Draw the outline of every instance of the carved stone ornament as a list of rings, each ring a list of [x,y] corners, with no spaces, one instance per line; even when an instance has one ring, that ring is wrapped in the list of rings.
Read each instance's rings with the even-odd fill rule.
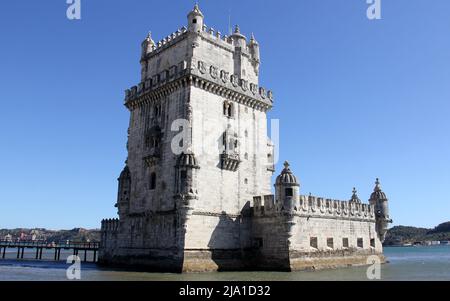
[[[253,94],[257,94],[256,93],[258,89],[256,84],[250,83],[250,90]]]
[[[210,66],[210,74],[212,78],[216,79],[218,76],[218,68],[214,66]]]
[[[241,86],[244,91],[247,91],[248,89],[248,81],[243,79],[241,79]]]
[[[239,83],[239,80],[237,75],[231,75],[231,78],[230,79],[233,86],[237,87]]]
[[[229,76],[229,72],[225,71],[226,70],[221,70],[220,75],[222,82],[225,83],[228,81]]]
[[[198,68],[201,73],[204,74],[206,71],[205,63],[202,61],[198,61]]]

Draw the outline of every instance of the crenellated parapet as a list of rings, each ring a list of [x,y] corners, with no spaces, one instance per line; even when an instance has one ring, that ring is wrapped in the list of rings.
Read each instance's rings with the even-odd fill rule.
[[[199,60],[195,65],[188,68],[188,63],[183,61],[147,79],[136,86],[130,88],[125,91],[125,105],[129,108],[138,104],[146,101],[150,98],[158,98],[171,93],[178,88],[189,84],[222,96],[248,106],[263,110],[267,110],[271,108],[273,104],[273,92],[239,77],[225,70],[219,70],[217,66],[212,65],[208,65],[204,62]]]
[[[153,42],[151,46],[146,48],[146,51],[140,61],[144,61],[149,59],[163,51],[168,48],[176,44],[180,41],[186,38],[187,28],[183,26],[181,28],[174,32],[157,42]]]
[[[358,203],[325,198],[321,197],[300,195],[299,199],[289,214],[300,216],[314,217],[333,218],[354,219],[356,220],[375,221],[375,214],[374,207],[368,204]],[[255,196],[253,199],[253,210],[254,216],[274,216],[283,214],[280,203],[275,200],[273,195],[266,195],[262,196]]]
[[[118,217],[113,219],[103,219],[101,222],[101,231],[104,232],[117,232],[119,229],[119,225],[120,225]]]
[[[259,86],[258,79],[260,60],[259,45],[252,33],[249,41],[242,33],[237,25],[232,35],[225,35],[204,23],[204,16],[197,4],[188,15],[188,26],[184,26],[157,42],[153,40],[150,32],[141,44],[142,50],[141,61],[141,82],[125,91],[125,104],[129,108],[140,102],[142,98],[158,98],[174,91],[174,89],[183,86],[171,83],[186,83],[185,79],[199,87],[244,104],[265,111],[269,110],[273,104],[273,92]],[[217,58],[211,59],[203,55],[209,47],[221,48]],[[229,52],[230,64],[220,64],[217,60],[227,54],[223,52]],[[186,51],[186,55],[178,56],[179,49]],[[162,65],[160,60],[171,58]],[[250,68],[254,68],[254,73],[250,72]]]

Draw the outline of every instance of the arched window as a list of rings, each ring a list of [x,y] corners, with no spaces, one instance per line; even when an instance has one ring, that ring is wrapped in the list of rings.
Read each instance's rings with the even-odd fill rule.
[[[232,117],[233,113],[232,106],[232,104],[229,104],[228,109],[227,115],[228,117]]]
[[[150,190],[154,190],[156,187],[156,173],[154,172],[152,172],[150,176]]]
[[[233,115],[233,104],[231,102],[225,101],[223,105],[223,114],[226,116],[231,118]]]

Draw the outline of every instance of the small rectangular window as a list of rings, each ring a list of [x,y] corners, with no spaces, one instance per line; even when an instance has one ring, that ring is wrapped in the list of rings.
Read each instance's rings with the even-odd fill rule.
[[[349,246],[349,239],[347,238],[343,238],[343,243],[342,243],[344,248],[348,248]]]
[[[285,196],[288,197],[292,197],[293,195],[293,189],[291,188],[286,188],[285,191]]]
[[[359,248],[363,248],[363,238],[357,238],[357,247]]]
[[[333,250],[334,246],[334,243],[333,238],[327,238],[327,246],[328,248],[332,248]]]
[[[372,238],[370,241],[370,246],[374,248],[375,248],[375,239]]]
[[[317,237],[310,237],[310,246],[317,249],[318,248],[318,244]]]

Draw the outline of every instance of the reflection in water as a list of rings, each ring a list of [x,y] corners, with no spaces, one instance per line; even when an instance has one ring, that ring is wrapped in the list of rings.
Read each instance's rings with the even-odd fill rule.
[[[280,280],[366,280],[366,267],[354,267],[331,270],[290,272],[224,272],[180,274],[132,272],[126,271],[102,269],[91,263],[82,263],[81,280],[168,280],[197,280]],[[407,247],[385,248],[385,254],[390,263],[383,265],[381,270],[382,280],[450,280],[450,246],[436,246],[434,247]],[[6,257],[10,259],[0,260],[0,280],[35,280],[39,281],[52,280],[58,281],[66,279],[66,269],[70,266],[64,262],[26,260],[20,261],[15,260],[15,255],[13,251]],[[72,255],[68,252],[65,256]]]

